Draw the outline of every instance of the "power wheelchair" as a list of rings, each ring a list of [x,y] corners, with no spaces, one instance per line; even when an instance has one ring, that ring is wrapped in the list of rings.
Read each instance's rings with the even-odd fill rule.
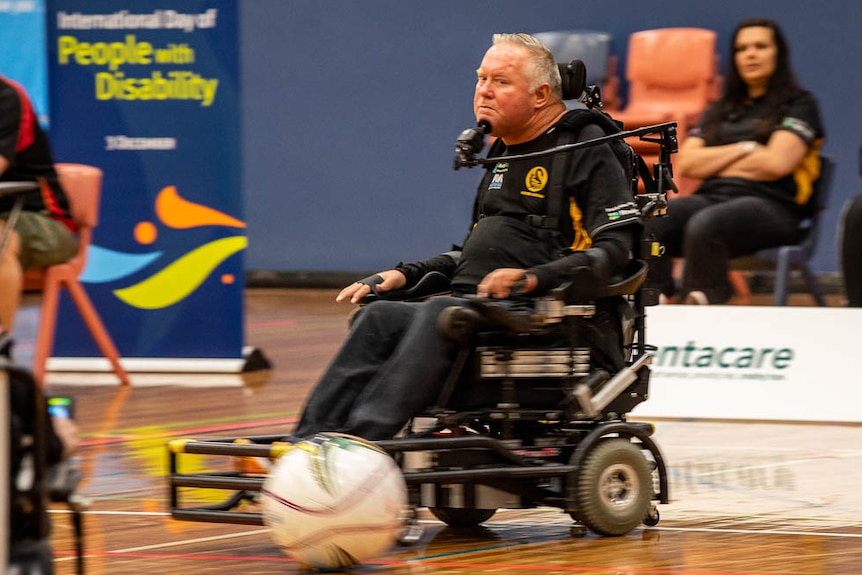
[[[646,340],[645,307],[657,304],[658,293],[643,286],[649,258],[661,256],[661,245],[642,237],[625,272],[611,279],[599,301],[581,301],[572,286],[563,286],[537,301],[527,314],[474,297],[468,307],[446,308],[439,318],[438,329],[461,345],[459,355],[435,405],[413,419],[399,438],[375,442],[398,461],[407,484],[411,509],[401,542],[418,540],[417,508],[425,507],[448,526],[474,526],[490,519],[499,508],[520,509],[547,506],[561,508],[583,527],[603,536],[624,535],[640,524],[655,525],[660,520],[656,503],[669,503],[667,468],[663,455],[652,437],[652,424],[627,421],[627,414],[648,396],[652,350]],[[248,444],[234,444],[234,438],[198,440],[180,439],[169,442],[171,515],[179,520],[263,525],[262,514],[241,511],[240,502],[255,499],[265,478],[241,476],[234,472],[181,473],[180,458],[187,454],[277,457],[291,446],[278,443],[282,436],[257,436]],[[559,147],[569,149],[632,136],[657,143],[661,154],[651,173],[640,157],[631,154],[633,166],[632,191],[644,219],[665,213],[668,191],[674,189],[670,156],[678,150],[674,122]],[[614,373],[597,367],[586,331],[601,305],[614,305],[621,323],[614,327],[624,366]],[[601,108],[599,90],[583,85],[583,64],[575,61],[560,67],[564,80],[564,94],[575,95],[590,108]],[[448,279],[431,273],[410,289],[367,298],[414,300],[447,292]],[[212,505],[185,506],[180,499],[185,488],[221,489],[231,492],[223,502]],[[474,158],[477,135],[464,133],[456,146],[456,168],[485,162]],[[462,385],[466,373],[473,382]]]

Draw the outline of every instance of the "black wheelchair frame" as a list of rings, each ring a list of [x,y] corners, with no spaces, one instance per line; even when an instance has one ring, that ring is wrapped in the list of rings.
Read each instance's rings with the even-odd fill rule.
[[[576,521],[599,535],[623,535],[642,523],[653,526],[660,520],[656,503],[669,503],[667,467],[649,423],[627,421],[626,413],[648,397],[652,350],[646,342],[645,307],[657,304],[658,293],[643,286],[649,258],[661,256],[661,247],[649,238],[642,238],[625,273],[612,279],[604,296],[625,300],[634,314],[626,336],[626,366],[612,376],[591,366],[589,348],[577,346],[514,348],[508,344],[592,317],[597,305],[569,300],[565,287],[537,300],[535,310],[526,316],[513,314],[477,298],[470,310],[460,307],[445,310],[438,324],[445,334],[464,344],[436,407],[410,421],[402,437],[375,442],[398,461],[408,487],[410,508],[401,542],[415,541],[420,534],[416,511],[423,506],[449,526],[473,526],[488,520],[499,508],[520,509],[544,506],[560,508]],[[233,443],[236,438],[178,439],[169,442],[169,493],[172,518],[180,520],[263,525],[262,514],[241,510],[240,503],[255,500],[264,482],[263,476],[243,476],[234,471],[186,473],[180,471],[180,456],[198,454],[219,456],[276,458],[292,447],[279,442],[283,436],[256,436],[246,444]],[[640,157],[634,155],[632,190],[644,219],[665,214],[668,189],[674,189],[670,156],[677,151],[676,123],[667,123],[558,147],[547,154],[635,136],[659,144],[659,159],[650,172]],[[479,378],[498,386],[500,395],[494,405],[467,409],[451,408],[449,400],[466,359],[471,357]],[[546,381],[566,391],[563,400],[547,408],[522,407],[517,394],[522,382]],[[232,491],[222,502],[212,505],[184,505],[181,498],[187,487]],[[410,300],[445,291],[447,280],[428,276],[415,287],[388,298]],[[506,335],[503,346],[491,339],[474,349],[477,326],[489,324]],[[476,160],[467,153],[465,166],[493,162],[494,158]],[[638,181],[646,190],[638,194]]]

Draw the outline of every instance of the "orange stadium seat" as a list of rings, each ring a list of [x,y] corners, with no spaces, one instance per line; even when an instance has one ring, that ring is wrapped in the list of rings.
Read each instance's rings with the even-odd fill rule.
[[[120,363],[117,349],[92,302],[78,279],[85,266],[88,248],[91,241],[93,228],[97,225],[103,171],[96,167],[79,164],[57,164],[56,168],[62,185],[68,197],[73,219],[79,227],[79,251],[69,262],[45,268],[43,296],[33,362],[35,377],[43,385],[47,360],[53,349],[60,289],[64,287],[68,290],[86,325],[102,353],[109,361],[115,373],[124,385],[129,383],[128,375]]]
[[[672,121],[678,122],[677,134],[680,143],[711,101],[716,99],[722,80],[718,72],[718,55],[716,51],[716,31],[697,28],[664,28],[636,32],[630,35],[626,68],[626,78],[628,82],[628,96],[626,108],[611,113],[615,118],[622,121],[626,130]],[[649,166],[656,160],[655,145],[632,138],[629,142]],[[692,193],[697,183],[683,178],[675,178],[681,194]]]

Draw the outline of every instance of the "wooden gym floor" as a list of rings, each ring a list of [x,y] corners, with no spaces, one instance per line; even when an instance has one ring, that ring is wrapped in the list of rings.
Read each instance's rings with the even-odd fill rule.
[[[559,510],[501,511],[482,527],[464,530],[452,529],[423,514],[424,535],[416,545],[397,548],[355,571],[370,574],[578,573],[583,574],[739,575],[862,574],[862,433],[857,426],[656,420],[656,438],[670,466],[672,502],[660,507],[661,521],[655,528],[640,527],[622,538],[574,537],[569,517]],[[299,567],[273,544],[263,527],[173,521],[168,515],[165,444],[171,438],[258,435],[290,431],[307,392],[346,334],[346,317],[352,306],[334,304],[335,291],[252,289],[247,296],[247,343],[260,348],[274,363],[274,370],[243,375],[132,375],[133,386],[121,388],[106,374],[50,374],[47,391],[75,396],[83,440],[77,455],[86,476],[81,491],[92,501],[85,516],[86,573],[93,575],[140,575],[174,573],[217,574],[241,572],[247,575],[297,573]],[[75,573],[73,534],[69,515],[61,506],[52,509],[53,539],[58,575]],[[29,364],[39,296],[28,296],[16,330],[18,362]],[[806,295],[793,297],[793,305],[809,305]],[[768,304],[768,296],[755,296],[755,303]]]

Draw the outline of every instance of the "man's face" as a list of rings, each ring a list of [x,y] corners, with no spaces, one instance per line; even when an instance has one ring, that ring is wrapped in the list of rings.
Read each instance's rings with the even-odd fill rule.
[[[503,44],[492,46],[486,53],[477,72],[477,82],[474,95],[474,111],[477,121],[486,120],[492,125],[492,135],[506,139],[507,136],[514,136],[524,129],[535,112],[535,96],[530,90],[530,82],[523,70],[529,55],[524,48]]]

